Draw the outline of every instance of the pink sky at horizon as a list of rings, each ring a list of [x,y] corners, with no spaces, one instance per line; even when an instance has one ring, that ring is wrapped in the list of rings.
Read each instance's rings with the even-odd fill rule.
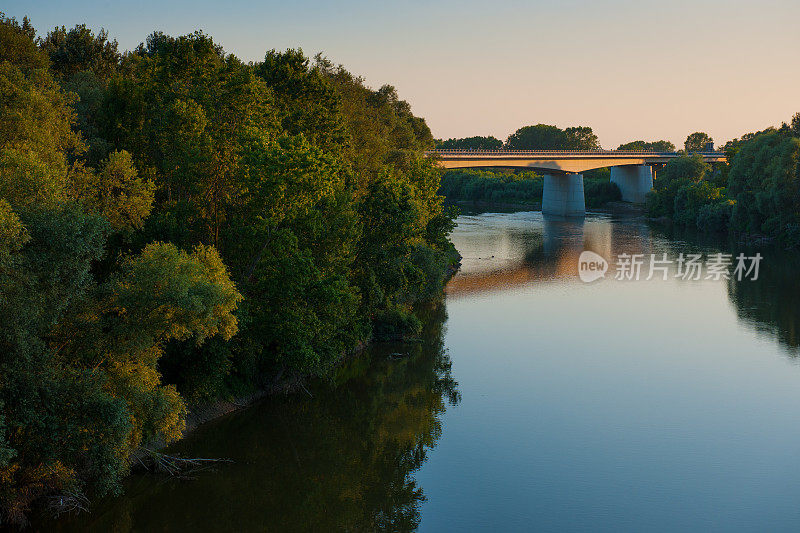
[[[743,0],[651,1],[612,0],[600,3],[581,0],[502,1],[489,5],[467,1],[385,3],[365,0],[266,2],[256,5],[240,0],[232,0],[222,5],[209,0],[166,2],[143,0],[135,4],[115,5],[99,0],[76,0],[68,4],[47,0],[34,4],[13,0],[3,9],[8,16],[29,16],[40,34],[57,25],[73,26],[83,22],[96,31],[104,27],[123,49],[132,49],[155,29],[175,36],[202,29],[229,51],[246,60],[259,60],[266,50],[302,47],[310,56],[319,51],[376,87],[388,83],[395,86],[417,115],[424,117],[437,138],[493,135],[503,140],[521,126],[539,123],[561,126],[591,126],[606,149],[628,141],[668,139],[680,147],[689,133],[705,130],[720,145],[732,138],[790,120],[800,107],[800,3],[795,0],[763,0],[757,4]]]

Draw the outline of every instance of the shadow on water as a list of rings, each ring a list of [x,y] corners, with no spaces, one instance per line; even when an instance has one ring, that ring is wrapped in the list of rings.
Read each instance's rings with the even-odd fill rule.
[[[413,477],[441,436],[441,414],[460,399],[457,384],[451,376],[451,362],[442,342],[446,313],[443,302],[427,308],[423,342],[376,345],[340,368],[332,382],[318,382],[309,387],[313,398],[305,394],[271,398],[252,407],[203,426],[168,451],[182,456],[227,457],[235,461],[187,481],[136,475],[129,480],[123,497],[109,498],[95,506],[91,513],[46,526],[64,531],[342,531],[411,531],[418,528],[424,493]]]

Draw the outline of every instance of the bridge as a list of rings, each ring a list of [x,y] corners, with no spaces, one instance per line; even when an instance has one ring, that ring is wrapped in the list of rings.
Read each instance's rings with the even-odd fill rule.
[[[516,150],[434,150],[426,153],[430,157],[435,158],[440,166],[447,169],[472,168],[521,168],[539,171],[544,175],[542,210],[545,214],[564,216],[581,216],[585,214],[585,202],[582,172],[599,168],[611,167],[611,181],[619,187],[624,201],[641,203],[652,188],[656,171],[672,159],[685,155],[675,152],[597,150],[592,151]],[[699,153],[707,163],[726,162],[725,152],[708,151]]]

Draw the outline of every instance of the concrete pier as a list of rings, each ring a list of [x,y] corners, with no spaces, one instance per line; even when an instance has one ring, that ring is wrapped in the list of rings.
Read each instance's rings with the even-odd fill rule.
[[[543,214],[572,217],[585,215],[585,205],[583,175],[578,173],[557,175],[544,174],[542,209]]]
[[[617,184],[622,194],[622,200],[634,203],[643,203],[645,200],[645,196],[653,187],[653,171],[651,166],[647,165],[629,165],[627,166],[617,166],[611,167],[611,182]]]

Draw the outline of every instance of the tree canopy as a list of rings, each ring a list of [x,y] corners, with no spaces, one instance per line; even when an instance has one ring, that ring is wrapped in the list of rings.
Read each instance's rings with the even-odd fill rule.
[[[709,145],[713,147],[713,139],[707,134],[703,132],[695,132],[688,136],[684,144],[684,148],[686,153],[690,154],[705,151],[707,150]]]
[[[664,140],[654,141],[651,142],[639,140],[637,141],[633,141],[620,145],[616,150],[635,150],[661,152],[673,152],[677,149],[672,142]]]
[[[420,333],[413,306],[440,293],[449,265],[458,257],[447,237],[453,221],[438,195],[439,172],[423,155],[434,143],[429,129],[390,85],[373,91],[360,78],[321,57],[311,60],[299,50],[267,51],[263,61],[246,65],[201,31],[175,38],[156,31],[131,53],[119,54],[116,42],[81,25],[69,30],[58,27],[39,40],[29,22],[0,17],[0,272],[0,522],[22,523],[33,500],[54,493],[117,492],[136,449],[154,440],[169,441],[180,437],[191,404],[252,392],[282,376],[328,375],[340,359],[371,338],[399,338]]]
[[[481,150],[497,150],[503,148],[503,141],[492,136],[474,136],[466,138],[451,138],[443,141],[441,140],[436,140],[436,148],[443,149],[458,149]]]
[[[599,140],[590,127],[569,127],[563,130],[556,126],[541,124],[530,126],[524,126],[508,137],[505,147],[511,150],[595,150],[600,149]]]

